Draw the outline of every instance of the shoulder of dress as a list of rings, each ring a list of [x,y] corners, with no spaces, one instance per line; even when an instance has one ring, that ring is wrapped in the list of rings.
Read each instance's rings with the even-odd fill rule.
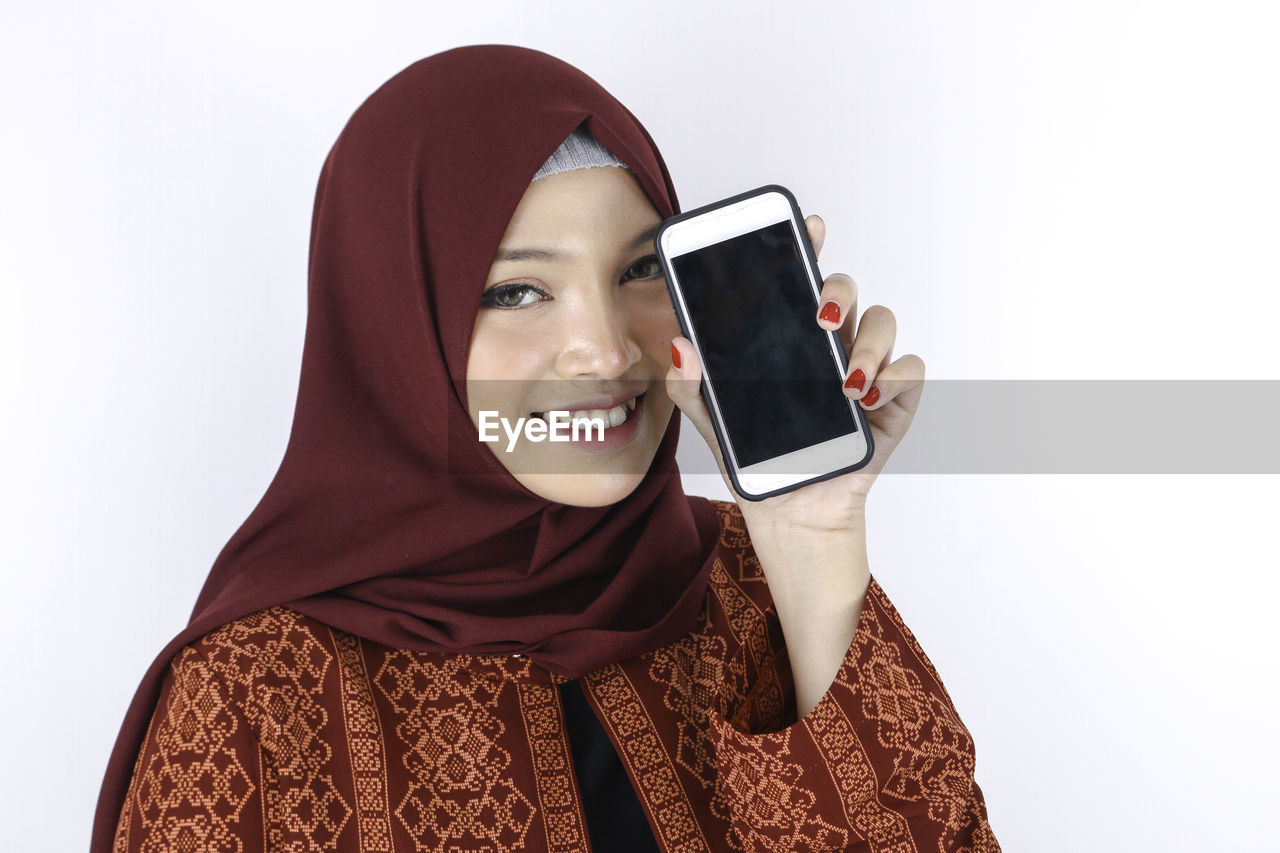
[[[719,515],[720,525],[717,560],[713,569],[717,567],[723,570],[737,582],[753,582],[763,580],[763,574],[753,548],[748,530],[740,508],[737,503],[731,501],[711,500],[710,502]]]
[[[740,519],[741,517],[741,510],[736,502],[707,498],[708,502],[714,507],[723,519],[727,516],[735,516]]]
[[[745,522],[740,507],[734,501],[708,500],[719,516],[720,524],[720,535],[719,544],[721,549],[743,550],[750,547],[750,541]]]
[[[209,708],[223,707],[244,724],[258,744],[277,755],[283,766],[292,761],[298,747],[289,733],[311,724],[330,702],[340,701],[342,693],[331,688],[339,677],[344,646],[335,629],[286,607],[277,606],[242,616],[209,632],[182,648],[169,665],[178,694],[203,696]]]
[[[762,611],[773,605],[762,568],[754,550],[740,507],[733,501],[709,500],[719,517],[720,531],[716,557],[712,564],[708,593],[719,598],[732,597],[749,599]]]
[[[191,652],[212,663],[230,664],[247,675],[256,661],[277,661],[285,656],[300,659],[330,658],[334,645],[333,632],[327,625],[284,606],[275,606],[243,616],[209,632],[192,642],[179,653],[178,659]]]

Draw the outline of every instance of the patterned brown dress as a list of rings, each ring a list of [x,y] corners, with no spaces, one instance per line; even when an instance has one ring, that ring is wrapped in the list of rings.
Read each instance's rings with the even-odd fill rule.
[[[590,850],[557,684],[564,680],[523,658],[420,653],[384,647],[278,606],[240,619],[187,646],[172,662],[138,760],[116,834],[115,851],[414,851],[573,852]],[[999,851],[974,774],[974,746],[933,667],[880,588],[873,580],[854,640],[830,690],[811,713],[795,722],[793,687],[779,623],[736,504],[717,503],[723,522],[722,544],[697,629],[671,646],[589,673],[580,685],[623,761],[660,847],[668,851]]]

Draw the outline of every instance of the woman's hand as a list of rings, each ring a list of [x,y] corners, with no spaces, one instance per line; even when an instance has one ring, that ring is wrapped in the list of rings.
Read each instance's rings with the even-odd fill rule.
[[[840,531],[861,518],[868,492],[885,463],[912,423],[923,389],[924,363],[917,355],[905,355],[891,362],[897,323],[890,309],[876,304],[865,311],[855,331],[853,322],[857,314],[857,285],[849,276],[838,273],[827,276],[823,284],[816,326],[825,331],[838,330],[850,360],[843,393],[859,401],[866,412],[874,442],[874,457],[862,469],[759,502],[747,501],[737,494],[729,480],[710,418],[700,392],[701,364],[691,343],[684,337],[673,338],[673,347],[678,351],[681,368],[672,367],[667,376],[667,392],[709,444],[726,482],[751,526],[752,519],[767,520],[770,526],[789,525],[815,532]],[[820,254],[825,240],[825,223],[813,214],[804,221],[816,254]]]
[[[744,500],[732,487],[700,390],[701,364],[689,340],[678,336],[671,342],[681,368],[672,367],[667,376],[667,393],[709,444],[727,484],[739,505],[769,586],[787,643],[800,716],[807,714],[827,691],[844,658],[855,631],[870,578],[866,552],[865,503],[870,488],[914,418],[923,389],[924,363],[917,355],[906,355],[891,361],[897,323],[890,309],[877,305],[867,309],[854,330],[858,293],[854,280],[840,273],[825,278],[815,323],[826,332],[838,329],[850,360],[843,393],[862,402],[874,441],[874,456],[864,468],[758,502]],[[816,254],[825,241],[825,225],[818,216],[804,220]]]

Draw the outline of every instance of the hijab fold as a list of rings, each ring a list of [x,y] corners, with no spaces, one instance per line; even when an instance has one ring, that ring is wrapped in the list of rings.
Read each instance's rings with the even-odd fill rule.
[[[282,604],[339,629],[389,646],[423,652],[526,655],[545,669],[573,677],[668,644],[695,627],[719,530],[714,508],[683,493],[675,463],[678,418],[673,418],[645,480],[621,503],[594,509],[553,504],[521,487],[476,436],[466,408],[465,375],[471,334],[488,270],[513,212],[540,165],[581,124],[627,165],[662,218],[679,211],[669,174],[651,137],[627,109],[584,73],[544,53],[507,45],[456,48],[414,63],[379,88],[354,113],[324,162],[314,204],[308,275],[308,316],[298,396],[290,439],[278,472],[260,502],[216,559],[187,626],[156,658],[135,694],[112,754],[96,812],[92,852],[109,852],[137,752],[158,696],[164,671],[178,650],[208,632],[259,610]]]

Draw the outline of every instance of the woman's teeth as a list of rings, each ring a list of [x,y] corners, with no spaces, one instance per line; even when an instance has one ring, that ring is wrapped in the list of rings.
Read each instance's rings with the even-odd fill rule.
[[[629,412],[634,411],[637,405],[637,398],[634,397],[610,409],[578,410],[570,411],[569,423],[582,422],[586,425],[597,420],[603,421],[607,428],[617,427],[626,421]],[[546,412],[538,412],[534,415],[545,420]]]

